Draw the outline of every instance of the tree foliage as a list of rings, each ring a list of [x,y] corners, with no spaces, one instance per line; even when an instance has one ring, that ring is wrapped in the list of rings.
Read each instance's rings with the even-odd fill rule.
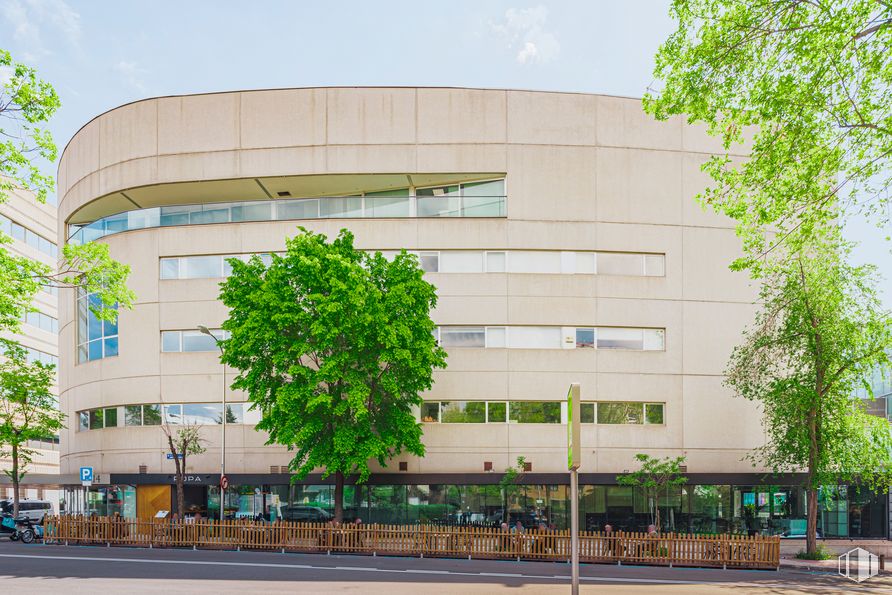
[[[703,167],[714,183],[698,197],[702,203],[737,220],[747,256],[734,263],[737,268],[751,266],[758,272],[758,258],[781,243],[794,251],[807,242],[823,224],[844,211],[863,210],[874,214],[878,224],[887,221],[892,176],[892,3],[884,0],[838,0],[818,1],[764,0],[757,2],[738,0],[673,0],[671,11],[678,28],[661,47],[656,57],[655,75],[663,87],[644,96],[645,109],[659,119],[683,113],[689,122],[704,122],[712,134],[720,136],[726,150],[746,139],[752,144],[749,157],[741,162],[724,155],[712,157]],[[779,235],[766,235],[765,228],[777,228]]]
[[[200,454],[206,452],[205,441],[200,434],[200,427],[196,424],[189,424],[179,427],[173,427],[168,422],[161,426],[167,440],[168,449],[175,464],[175,478],[177,502],[179,514],[183,519],[186,512],[185,507],[184,487],[188,456]],[[223,510],[222,505],[223,499],[221,494],[221,515]]]
[[[53,177],[41,173],[41,166],[47,166],[56,160],[57,149],[50,133],[42,127],[60,106],[59,98],[51,85],[40,78],[34,69],[13,60],[9,52],[0,49],[0,203],[7,202],[12,192],[26,198],[32,196],[39,202],[45,202],[54,185]],[[130,268],[112,260],[105,244],[66,245],[62,248],[60,263],[55,267],[10,253],[7,248],[11,240],[6,234],[0,233],[0,322],[0,330],[16,330],[23,315],[30,310],[34,295],[42,287],[78,287],[96,293],[105,308],[96,309],[96,315],[111,321],[117,315],[116,305],[130,307],[135,296],[125,285]]]
[[[853,266],[847,263],[848,247],[831,234],[826,240],[774,261],[766,272],[761,295],[761,308],[739,347],[734,349],[727,373],[727,384],[739,395],[762,404],[767,441],[750,458],[780,473],[806,470],[808,497],[808,552],[814,552],[817,514],[817,488],[851,482],[886,491],[892,481],[892,437],[888,420],[868,415],[861,400],[852,397],[856,390],[878,366],[887,366],[892,348],[892,319],[881,305],[874,288],[875,267]]]
[[[645,493],[645,498],[654,498],[655,518],[654,524],[657,532],[661,532],[660,507],[660,499],[662,494],[667,491],[669,487],[678,486],[687,482],[687,478],[681,475],[680,467],[684,464],[686,457],[682,456],[673,458],[669,457],[661,459],[640,453],[635,455],[636,460],[642,464],[639,470],[617,476],[616,480],[619,485],[633,486],[643,489]]]
[[[419,456],[423,455],[422,432],[413,408],[422,403],[420,394],[432,386],[434,368],[445,368],[445,352],[436,344],[430,312],[436,303],[435,288],[424,280],[416,256],[403,252],[392,261],[353,248],[353,235],[344,229],[330,244],[325,236],[302,229],[299,235],[286,241],[286,253],[272,256],[268,266],[257,256],[247,262],[231,259],[232,274],[221,286],[221,300],[231,310],[223,328],[232,334],[223,343],[223,361],[241,372],[232,386],[246,391],[263,416],[257,427],[269,433],[269,441],[296,451],[290,466],[301,479],[317,467],[336,477],[335,517],[340,521],[344,475],[356,474],[360,483],[370,476],[369,461],[376,460],[382,465],[404,450]]]
[[[38,362],[28,362],[25,350],[14,342],[3,340],[4,356],[0,360],[0,456],[9,457],[12,463],[11,469],[3,470],[13,483],[14,499],[13,515],[18,516],[20,484],[36,451],[28,445],[32,441],[44,440],[55,436],[63,427],[64,416],[58,409],[58,404],[52,392],[54,382],[55,366]]]

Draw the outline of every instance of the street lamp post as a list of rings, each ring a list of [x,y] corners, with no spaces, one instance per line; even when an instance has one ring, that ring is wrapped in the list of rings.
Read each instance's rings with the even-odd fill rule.
[[[220,506],[220,520],[223,520],[224,508],[224,498],[225,458],[227,409],[226,400],[226,365],[223,361],[223,380],[221,424],[221,443]],[[198,330],[203,334],[207,335],[213,339],[221,354],[221,360],[222,362],[223,349],[218,338],[204,325],[198,325]]]

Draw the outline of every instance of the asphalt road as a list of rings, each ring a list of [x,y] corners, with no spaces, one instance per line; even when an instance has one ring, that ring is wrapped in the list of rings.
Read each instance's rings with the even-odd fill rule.
[[[246,552],[27,545],[0,540],[0,579],[4,593],[127,593],[215,593],[384,593],[391,595],[402,593],[461,593],[569,593],[569,567],[565,563],[492,561]],[[827,594],[844,592],[892,594],[892,577],[888,574],[857,585],[842,577],[788,570],[760,571],[582,565],[582,593],[710,594],[715,593]]]

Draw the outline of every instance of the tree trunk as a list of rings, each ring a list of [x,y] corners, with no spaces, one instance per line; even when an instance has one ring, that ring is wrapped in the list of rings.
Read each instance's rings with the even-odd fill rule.
[[[12,473],[13,495],[13,518],[17,518],[19,514],[20,499],[19,476],[19,467],[18,444],[14,443],[13,442],[11,455],[12,457]]]
[[[807,489],[807,527],[806,552],[813,553],[817,550],[816,535],[818,503],[818,495],[817,490],[810,485]]]
[[[658,534],[661,528],[660,513],[659,503],[660,501],[659,492],[659,488],[655,490],[654,504],[655,506],[655,529]]]
[[[806,550],[808,554],[812,554],[816,552],[817,546],[816,538],[817,528],[817,488],[815,485],[815,469],[817,462],[818,447],[817,428],[817,410],[814,408],[809,411],[808,417],[809,433],[809,466],[807,476],[807,520],[806,543]]]
[[[337,471],[335,475],[334,509],[334,520],[339,523],[343,522],[343,504],[344,482],[344,475],[341,471]]]

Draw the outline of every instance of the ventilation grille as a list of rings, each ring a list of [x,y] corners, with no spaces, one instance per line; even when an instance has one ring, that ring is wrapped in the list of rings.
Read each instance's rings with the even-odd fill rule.
[[[484,471],[491,472],[493,469],[493,463],[490,461],[486,461],[483,463],[483,467]]]
[[[408,470],[408,466],[407,462],[403,461],[399,462],[399,471],[406,471]]]
[[[679,468],[679,472],[682,473],[687,473],[687,465],[680,465]]]
[[[532,463],[530,462],[525,462],[523,466],[523,471],[526,472],[531,472],[532,470]]]
[[[291,196],[291,192],[289,191],[278,191],[277,194],[278,197],[289,197]]]
[[[145,465],[139,465],[138,470],[139,468],[139,474],[146,474],[147,472],[147,466]]]

